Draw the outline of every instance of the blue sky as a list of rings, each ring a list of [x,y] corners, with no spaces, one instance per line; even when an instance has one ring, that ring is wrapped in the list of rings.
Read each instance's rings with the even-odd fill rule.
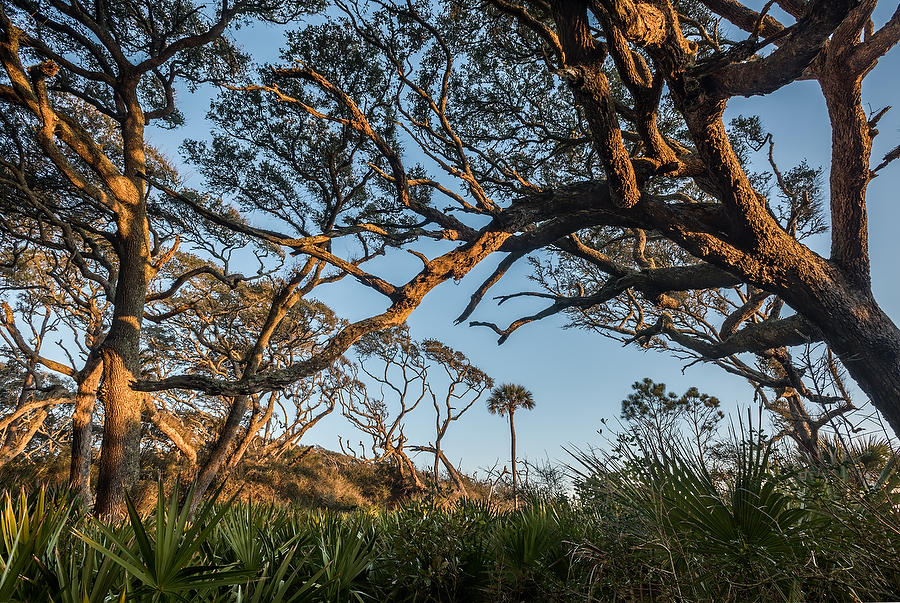
[[[593,333],[563,328],[565,317],[547,319],[521,328],[500,347],[492,330],[452,325],[474,289],[502,258],[497,257],[485,262],[459,283],[447,282],[431,293],[408,321],[414,338],[436,338],[459,350],[499,382],[520,382],[532,391],[537,404],[533,411],[516,414],[519,453],[532,459],[567,460],[562,445],[586,446],[601,443],[596,431],[602,418],[612,419],[618,415],[621,402],[634,382],[648,376],[679,392],[692,385],[721,399],[727,411],[752,404],[752,391],[744,381],[712,366],[694,365],[682,374],[683,363],[665,354],[622,345]],[[830,151],[830,131],[823,99],[815,82],[797,82],[764,98],[735,98],[729,103],[728,116],[759,114],[766,128],[774,134],[776,160],[789,167],[806,158],[810,165],[828,167]],[[896,321],[900,320],[900,289],[897,280],[900,162],[887,167],[871,184],[868,191],[873,287],[883,309]],[[481,402],[452,427],[444,443],[449,457],[468,471],[506,461],[508,454],[508,430],[503,419],[488,414]],[[204,137],[208,127],[203,118],[213,91],[202,90],[195,94],[182,93],[179,100],[188,125],[174,132],[151,130],[151,141],[174,159],[181,139]],[[900,51],[894,48],[865,80],[864,101],[873,112],[900,100]],[[370,302],[382,303],[348,282],[317,291],[317,296],[349,320],[372,314]],[[280,30],[270,28],[240,30],[238,38],[259,62],[276,56]],[[900,106],[882,118],[872,154],[876,162],[900,141]],[[347,435],[350,427],[335,413],[309,433],[306,441],[337,449],[337,435]],[[529,312],[529,307],[511,302],[499,309],[487,298],[472,319],[489,319],[504,323]],[[431,437],[433,421],[430,407],[422,406],[406,428],[411,442],[425,442]],[[492,295],[535,288],[527,279],[528,265],[521,261],[493,291]],[[896,7],[883,3],[875,13],[876,26],[884,22]],[[202,187],[201,179],[188,166],[183,169],[189,186]],[[828,235],[812,242],[817,251],[827,256]]]

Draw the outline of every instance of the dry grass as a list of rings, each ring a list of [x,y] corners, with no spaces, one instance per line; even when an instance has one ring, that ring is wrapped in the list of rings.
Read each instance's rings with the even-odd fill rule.
[[[307,454],[275,459],[246,458],[227,478],[221,493],[226,497],[237,495],[237,500],[337,510],[380,508],[393,508],[407,501],[434,496],[430,490],[418,491],[410,489],[391,466],[364,463],[340,453],[314,446]],[[43,484],[52,490],[64,489],[68,473],[68,457],[61,456],[20,464],[10,464],[0,469],[0,487],[18,488],[22,484],[37,487]],[[157,481],[162,478],[169,492],[175,481],[190,482],[185,476],[193,475],[190,467],[183,465],[179,456],[145,453],[142,463],[143,473],[136,498],[138,509],[150,510],[155,503]],[[487,485],[465,477],[468,498],[486,499],[491,491]],[[451,504],[462,497],[449,482],[443,482],[437,504]],[[419,478],[425,483],[431,483],[431,476],[422,474]]]

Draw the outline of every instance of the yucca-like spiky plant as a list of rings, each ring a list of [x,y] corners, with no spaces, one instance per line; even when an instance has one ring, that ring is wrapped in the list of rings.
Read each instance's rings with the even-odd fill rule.
[[[252,574],[248,571],[234,566],[215,565],[203,558],[200,551],[232,504],[215,505],[214,496],[198,506],[195,512],[191,513],[192,493],[189,493],[184,504],[179,507],[177,487],[167,498],[160,481],[156,508],[153,515],[145,520],[139,514],[130,498],[126,496],[129,524],[133,536],[129,539],[121,532],[98,520],[94,520],[94,527],[106,538],[105,542],[82,530],[75,531],[77,536],[91,547],[122,567],[137,584],[136,593],[152,601],[164,601],[173,598],[182,598],[189,593],[204,593],[216,588],[245,582]]]
[[[649,585],[649,591],[674,597],[739,600],[752,592],[765,597],[790,597],[795,587],[791,572],[807,561],[808,540],[816,525],[816,516],[793,495],[772,463],[772,443],[759,436],[746,437],[743,431],[734,434],[735,452],[733,466],[722,476],[714,475],[707,464],[687,446],[675,439],[665,448],[624,448],[622,458],[599,458],[592,454],[576,453],[576,457],[586,470],[581,476],[595,478],[594,487],[605,488],[607,496],[624,510],[632,520],[624,528],[647,556],[635,551],[634,562],[647,563],[654,569],[645,573],[659,583]]]

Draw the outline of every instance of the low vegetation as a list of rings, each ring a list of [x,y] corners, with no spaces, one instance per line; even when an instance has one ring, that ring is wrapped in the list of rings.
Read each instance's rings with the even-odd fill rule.
[[[900,593],[900,474],[896,459],[882,442],[870,441],[858,446],[824,445],[817,463],[803,462],[756,432],[738,433],[703,457],[674,439],[669,447],[642,447],[622,441],[612,454],[575,452],[576,490],[567,497],[533,489],[519,508],[466,498],[451,503],[412,498],[392,510],[374,507],[343,511],[241,501],[218,492],[191,510],[193,493],[166,492],[160,483],[156,504],[143,515],[129,500],[127,521],[117,526],[78,512],[66,495],[23,491],[5,495],[0,518],[0,601],[367,601],[850,600],[895,599]]]
[[[264,459],[257,457],[246,458],[222,480],[221,497],[236,496],[236,501],[283,505],[286,501],[301,508],[346,511],[357,509],[394,508],[411,497],[434,492],[434,480],[430,473],[419,470],[418,476],[425,489],[417,490],[392,462],[369,462],[318,446],[299,447],[278,458]],[[68,459],[63,455],[45,455],[7,464],[0,471],[0,493],[5,489],[18,490],[19,484],[44,484],[53,491],[61,491],[67,485]],[[162,476],[167,491],[179,482],[184,489],[191,484],[192,471],[176,453],[148,454],[144,460],[146,469],[133,499],[140,512],[148,512],[155,504],[158,476]],[[469,496],[476,499],[492,498],[490,483],[459,474]],[[454,484],[442,475],[440,499],[445,500],[462,497]],[[505,495],[508,485],[501,483],[495,488],[498,496]]]

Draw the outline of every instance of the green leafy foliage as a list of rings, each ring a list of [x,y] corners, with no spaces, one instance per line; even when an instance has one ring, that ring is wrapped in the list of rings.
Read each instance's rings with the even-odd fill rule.
[[[577,453],[579,478],[574,498],[533,490],[516,510],[482,500],[410,500],[394,510],[373,509],[344,512],[207,500],[191,509],[193,497],[158,491],[157,505],[142,517],[129,499],[127,521],[117,526],[72,513],[67,499],[42,492],[5,495],[0,513],[0,600],[64,602],[156,601],[321,603],[339,601],[443,601],[704,600],[731,601],[896,599],[900,591],[900,471],[896,457],[876,439],[851,446],[828,442],[819,464],[802,463],[756,431],[731,432],[728,454],[714,460],[675,438],[668,447],[616,447],[612,453]]]
[[[593,564],[598,590],[610,597],[734,601],[755,600],[880,599],[896,597],[899,565],[880,561],[897,553],[896,485],[878,486],[897,478],[893,460],[883,465],[883,476],[860,484],[858,469],[873,461],[868,455],[860,456],[855,466],[801,463],[758,432],[741,430],[725,443],[732,452],[714,463],[677,437],[663,447],[619,446],[614,454],[574,452],[580,466],[579,494],[586,511],[594,511],[592,533],[577,553]]]
[[[412,600],[423,597],[427,600],[477,600],[488,589],[493,562],[491,550],[491,535],[497,521],[498,510],[486,503],[464,501],[450,508],[442,508],[432,501],[410,503],[393,513],[385,513],[380,517],[381,546],[375,569],[376,581],[383,585],[383,597],[387,599]]]
[[[33,497],[28,498],[23,487],[14,503],[9,491],[4,492],[0,520],[0,601],[20,600],[25,601],[49,595],[52,588],[52,575],[48,568],[66,524],[71,508],[65,496],[55,500],[48,498],[47,491],[43,488]]]

